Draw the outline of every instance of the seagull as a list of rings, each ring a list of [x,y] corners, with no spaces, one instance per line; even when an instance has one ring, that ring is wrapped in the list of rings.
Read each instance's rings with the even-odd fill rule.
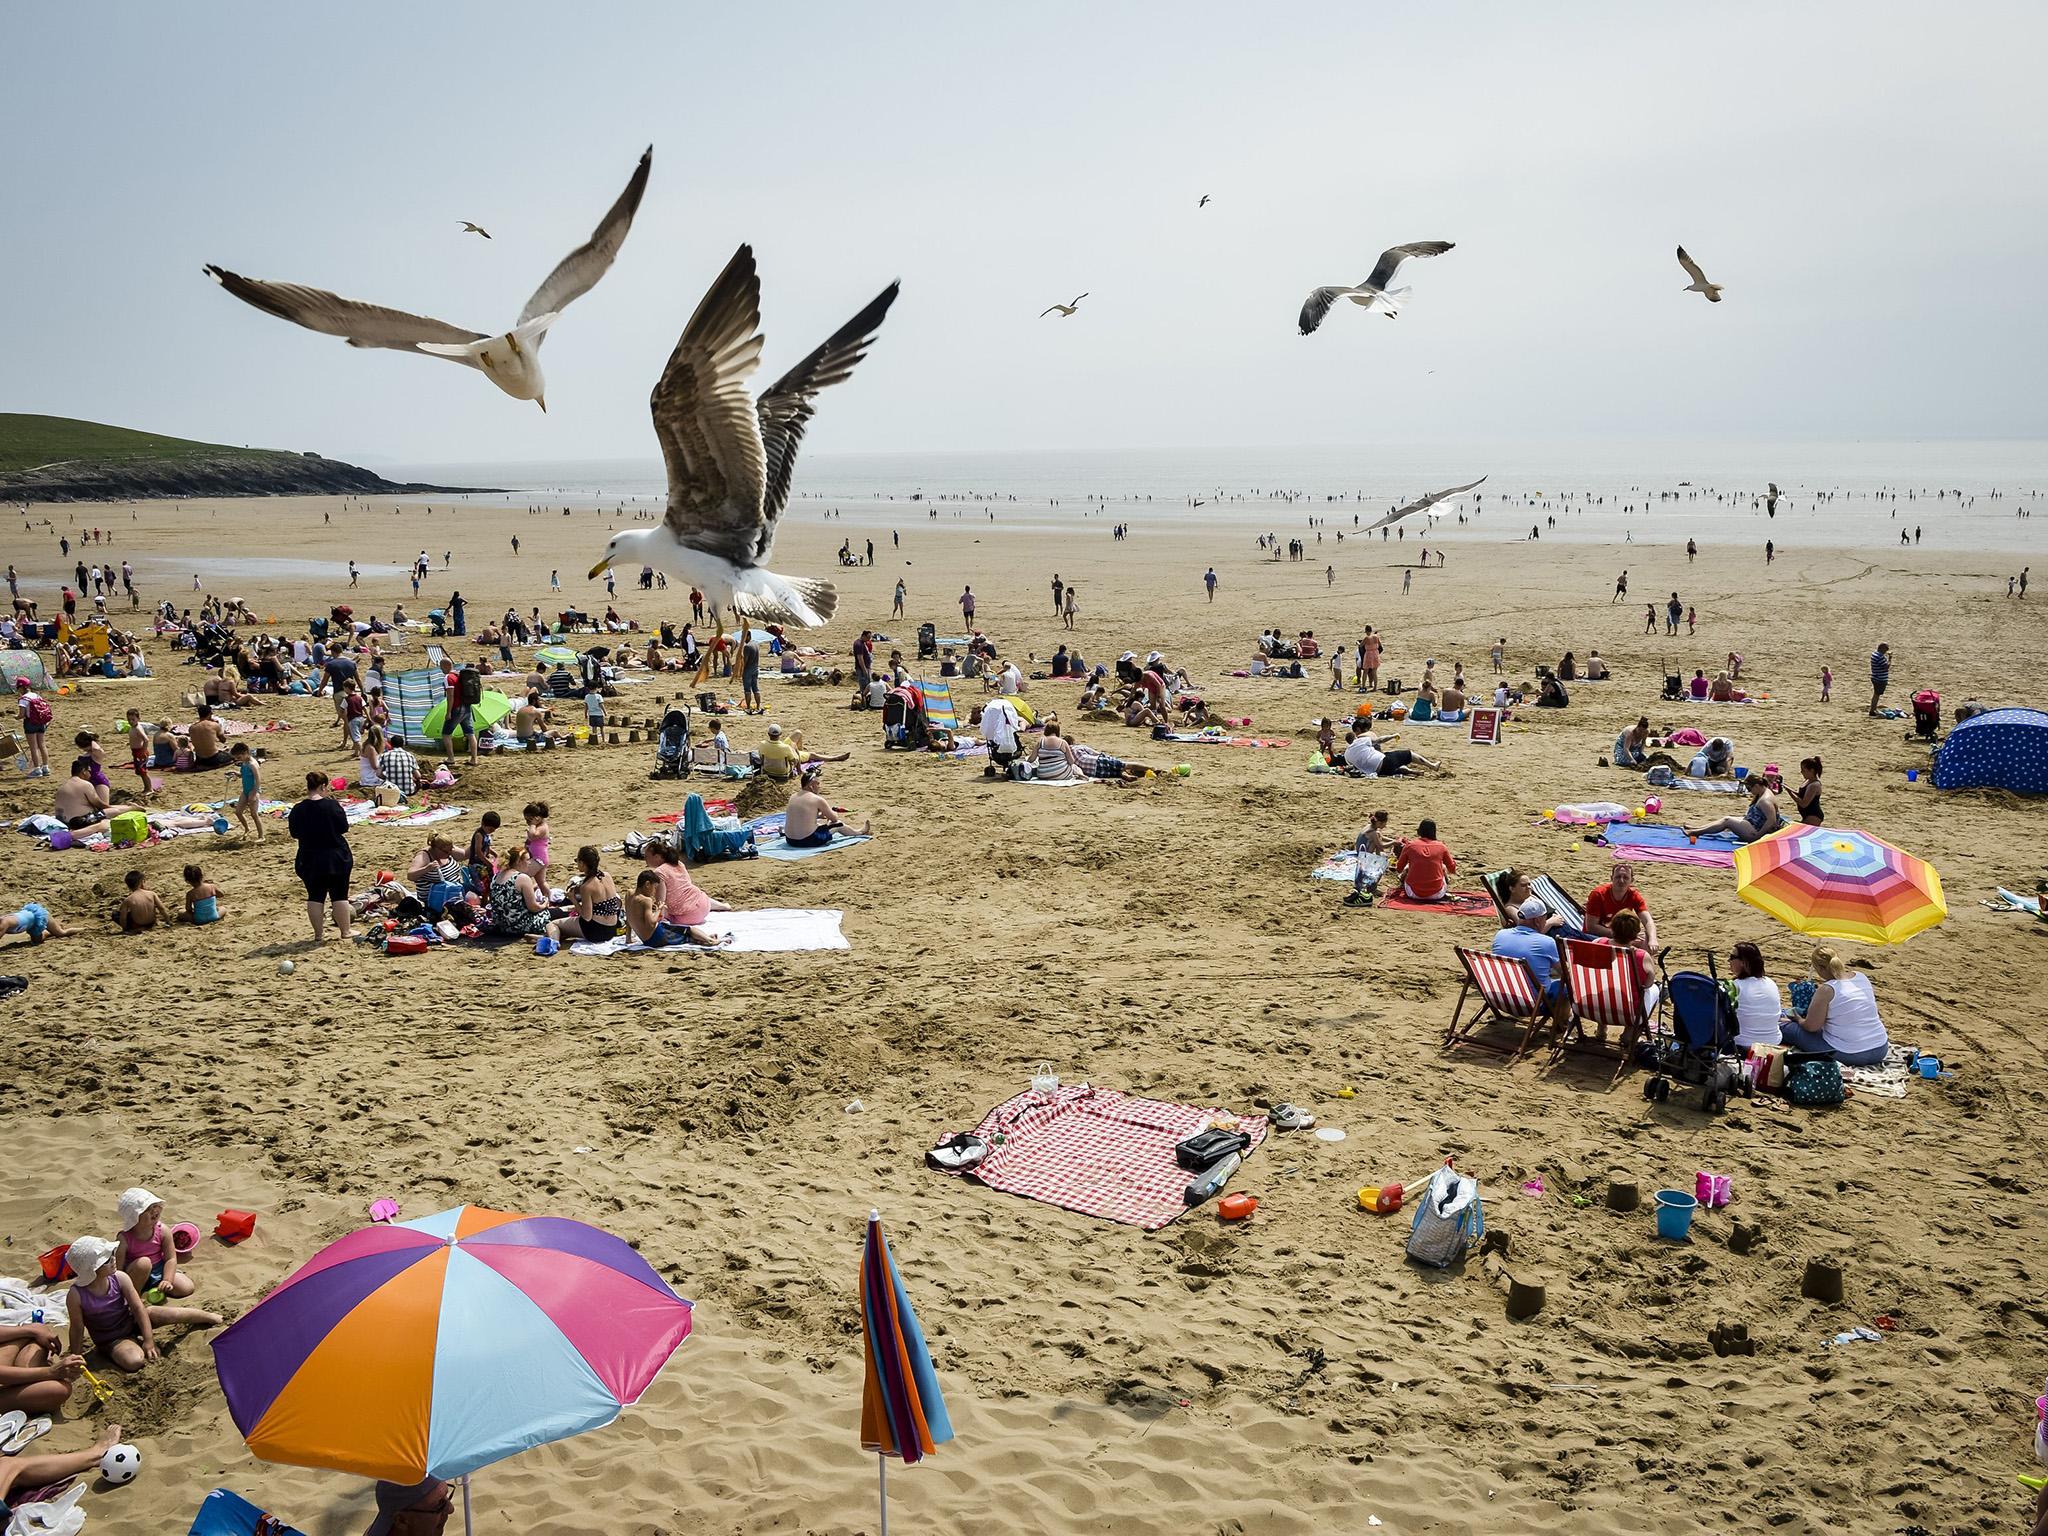
[[[759,284],[751,245],[742,244],[696,308],[651,395],[650,408],[668,472],[668,499],[662,526],[616,532],[588,574],[593,579],[613,565],[645,565],[701,589],[714,604],[763,622],[817,626],[829,621],[837,605],[836,588],[829,582],[780,575],[762,567],[772,547],[775,524],[788,499],[793,464],[819,390],[849,378],[901,288],[895,282],[754,401],[744,387],[760,361]]]
[[[488,240],[492,238],[487,230],[471,221],[461,220],[463,232],[469,232],[479,235]]]
[[[1389,525],[1413,513],[1426,510],[1443,501],[1471,491],[1484,482],[1487,477],[1483,476],[1478,480],[1460,486],[1426,494],[1410,504],[1396,508],[1360,531],[1369,531]]]
[[[1089,295],[1085,292],[1076,296],[1072,302],[1064,305],[1056,303],[1040,313],[1040,319],[1057,311],[1064,317],[1071,317],[1076,311],[1078,304]]]
[[[1711,303],[1717,303],[1721,301],[1722,286],[1709,281],[1700,267],[1681,246],[1677,248],[1677,261],[1692,280],[1682,291],[1699,292]]]
[[[1198,209],[1207,205],[1210,200],[1210,196],[1204,193],[1198,202]]]
[[[586,243],[561,261],[528,300],[512,330],[490,336],[430,318],[345,298],[303,285],[249,279],[211,264],[203,269],[229,292],[261,310],[319,332],[343,337],[350,346],[410,351],[446,358],[478,369],[515,400],[533,400],[546,410],[538,351],[545,334],[570,302],[588,292],[610,267],[628,233],[646,186],[651,162],[651,145],[643,154],[629,182]]]
[[[1299,320],[1300,333],[1307,336],[1316,330],[1337,298],[1349,297],[1353,303],[1368,308],[1378,302],[1389,319],[1396,317],[1410,289],[1389,290],[1387,286],[1404,260],[1411,257],[1434,257],[1454,249],[1454,242],[1424,241],[1392,247],[1382,252],[1371,274],[1364,283],[1354,287],[1328,286],[1315,289],[1302,308]]]

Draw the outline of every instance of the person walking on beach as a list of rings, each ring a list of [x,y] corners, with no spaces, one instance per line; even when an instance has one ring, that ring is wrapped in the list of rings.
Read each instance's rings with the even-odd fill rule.
[[[1212,566],[1206,570],[1203,580],[1206,590],[1208,602],[1213,604],[1214,596],[1217,584],[1217,576]],[[12,571],[10,566],[10,578]]]
[[[1326,587],[1334,586],[1334,566],[1330,565],[1326,567]]]
[[[1330,659],[1331,691],[1342,691],[1344,687],[1344,679],[1346,648],[1340,644],[1334,650]]]
[[[1402,582],[1402,592],[1404,596],[1409,594],[1412,580],[1412,568],[1404,568]]]
[[[512,553],[516,557],[519,552],[520,542],[519,538],[516,534],[511,537],[510,541]]]
[[[1775,550],[1774,541],[1767,539],[1766,546],[1766,560],[1767,566],[1774,562]]]
[[[1689,564],[1694,562],[1696,558],[1698,550],[1696,543],[1693,539],[1689,538],[1687,542],[1686,551]]]
[[[1078,610],[1077,588],[1070,583],[1064,590],[1063,616],[1064,626],[1068,631],[1075,630]]]
[[[1611,601],[1617,603],[1626,598],[1628,583],[1628,574],[1625,569],[1617,578],[1614,595]]]
[[[975,598],[970,586],[966,586],[958,601],[963,614],[963,619],[970,630],[972,629],[976,605]]]
[[[1870,657],[1870,671],[1873,693],[1868,715],[1875,718],[1879,713],[1880,701],[1888,686],[1891,663],[1889,644],[1880,643]]]
[[[1054,573],[1051,582],[1052,604],[1052,610],[1055,617],[1059,617],[1063,610],[1062,603],[1064,591],[1064,583],[1058,574]]]
[[[2022,600],[2026,596],[2030,567],[2024,567],[2017,577],[2018,595]]]
[[[1683,616],[1684,606],[1678,594],[1673,591],[1666,606],[1666,627],[1665,632],[1667,636],[1676,636],[1680,622]]]
[[[306,797],[292,807],[288,815],[288,833],[298,844],[294,868],[306,891],[306,909],[316,945],[323,939],[329,911],[338,937],[345,942],[350,938],[349,884],[354,862],[347,839],[348,819],[340,803],[328,796],[329,779],[317,770],[306,773]]]
[[[1828,665],[1824,664],[1821,670],[1820,679],[1820,702],[1825,703],[1830,702],[1833,677],[1831,669]]]
[[[1646,623],[1644,633],[1654,633],[1656,626],[1656,612],[1654,604],[1646,604]]]
[[[905,608],[906,588],[905,582],[900,578],[895,585],[893,598],[892,617],[903,617]]]

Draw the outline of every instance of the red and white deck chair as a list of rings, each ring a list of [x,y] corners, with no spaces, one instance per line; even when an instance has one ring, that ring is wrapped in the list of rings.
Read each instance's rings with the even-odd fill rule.
[[[1650,995],[1652,984],[1643,982],[1632,952],[1607,944],[1581,940],[1563,941],[1560,967],[1568,1009],[1551,1055],[1553,1066],[1569,1052],[1616,1057],[1612,1082],[1617,1082],[1633,1058],[1634,1045],[1650,1032],[1662,1003],[1662,988]],[[1588,1025],[1598,1032],[1598,1039],[1587,1036]]]
[[[1452,946],[1466,977],[1442,1045],[1446,1048],[1467,1044],[1507,1053],[1512,1062],[1527,1052],[1553,1011],[1527,960]],[[1515,1032],[1514,1038],[1494,1038],[1478,1033],[1483,1027],[1496,1022]],[[1470,1019],[1460,1023],[1467,1002],[1476,992],[1478,1003]]]

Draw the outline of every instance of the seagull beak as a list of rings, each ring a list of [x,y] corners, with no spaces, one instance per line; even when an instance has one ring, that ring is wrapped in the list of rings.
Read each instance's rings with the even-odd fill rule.
[[[588,573],[587,579],[594,579],[605,571],[611,563],[608,556],[595,564]]]
[[[547,410],[544,397],[536,397],[536,402],[544,414]]]

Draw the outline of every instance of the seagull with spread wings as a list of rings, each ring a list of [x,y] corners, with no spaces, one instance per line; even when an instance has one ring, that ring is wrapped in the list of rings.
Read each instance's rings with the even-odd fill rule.
[[[1677,249],[1677,260],[1692,281],[1682,291],[1699,292],[1711,303],[1721,302],[1722,286],[1709,281],[1700,267],[1680,245]]]
[[[1479,479],[1464,485],[1426,494],[1414,502],[1394,509],[1360,531],[1367,532],[1390,525],[1418,511],[1425,511],[1444,501],[1469,492],[1485,482],[1486,475]]]
[[[491,336],[435,319],[350,299],[303,285],[250,279],[210,264],[204,270],[233,295],[268,313],[318,332],[343,337],[350,346],[408,351],[445,358],[480,370],[507,395],[546,407],[538,351],[545,334],[568,304],[588,292],[611,266],[631,226],[647,184],[651,162],[651,145],[643,154],[629,182],[586,243],[562,260],[530,297],[511,330]]]
[[[1040,319],[1057,311],[1064,317],[1072,317],[1082,299],[1089,295],[1085,292],[1078,295],[1068,304],[1060,304],[1056,303],[1041,312]]]
[[[714,603],[763,622],[815,626],[828,622],[836,608],[836,588],[829,582],[780,575],[765,568],[778,518],[788,499],[794,461],[820,389],[845,381],[865,354],[901,286],[895,282],[754,401],[744,383],[760,364],[759,280],[751,247],[743,244],[699,303],[652,393],[650,408],[667,469],[669,500],[661,527],[614,533],[589,575],[594,578],[611,566],[646,565],[703,591]]]
[[[479,235],[488,240],[493,239],[488,231],[472,221],[462,220],[461,222],[463,232],[473,233]]]
[[[1405,259],[1437,256],[1454,249],[1454,242],[1422,241],[1392,247],[1382,252],[1373,270],[1364,283],[1354,286],[1327,286],[1314,289],[1300,312],[1299,331],[1305,337],[1316,330],[1334,303],[1341,298],[1349,298],[1354,304],[1368,308],[1377,304],[1388,319],[1395,318],[1411,289],[1392,289],[1388,287]]]

